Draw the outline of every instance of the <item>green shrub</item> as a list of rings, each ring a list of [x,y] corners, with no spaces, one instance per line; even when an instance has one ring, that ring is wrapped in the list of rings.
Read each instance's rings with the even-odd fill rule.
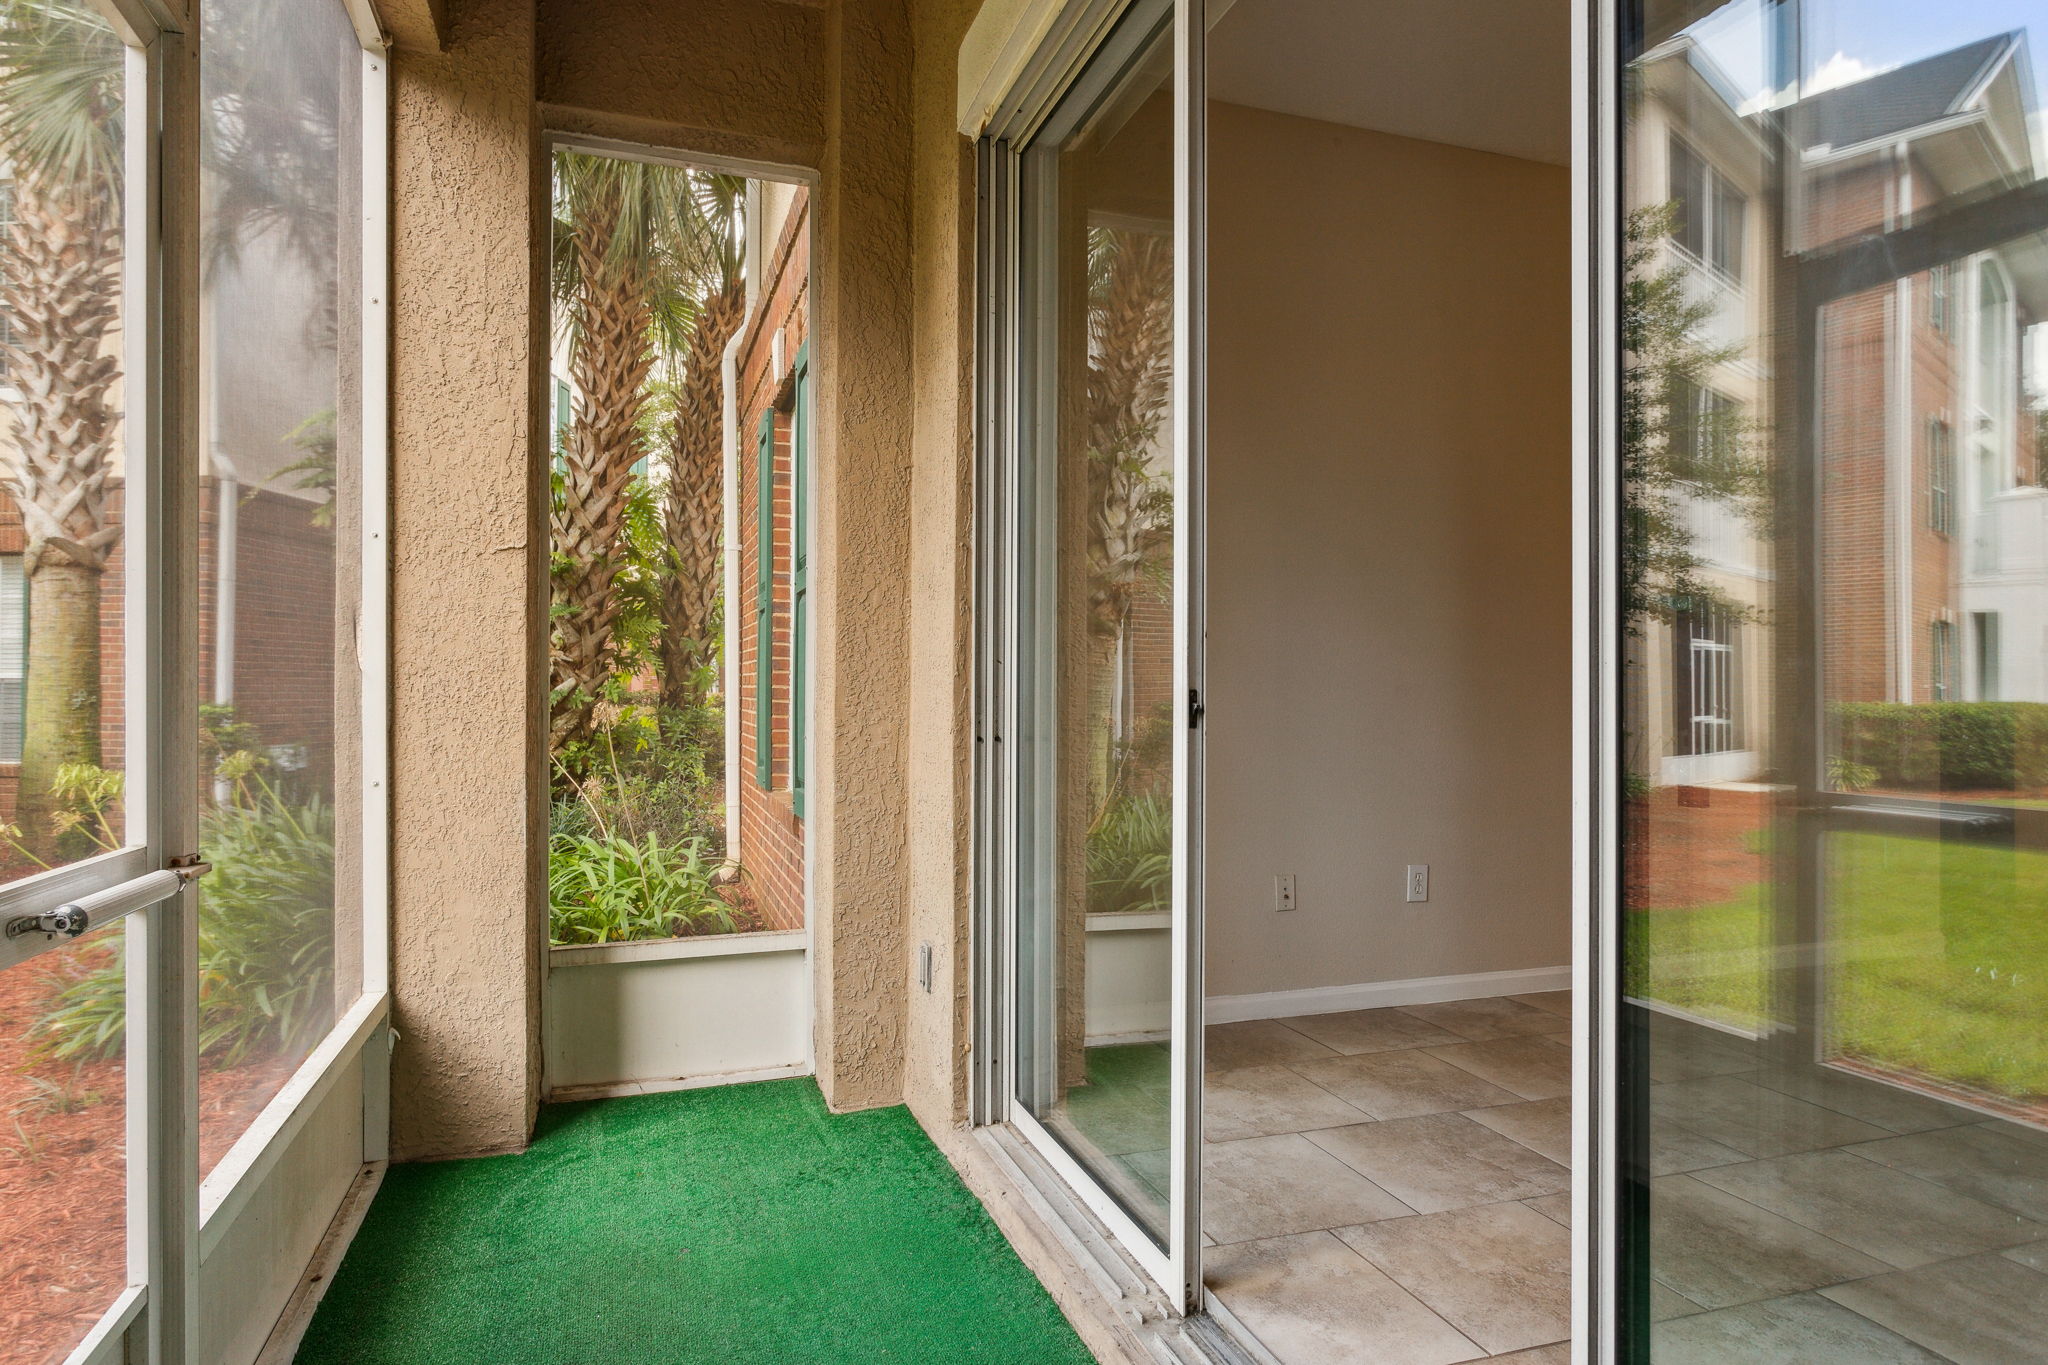
[[[555,759],[556,795],[551,814],[551,833],[595,836],[613,833],[636,843],[651,835],[668,847],[701,841],[707,858],[715,862],[724,853],[723,714],[715,704],[682,710],[630,707],[576,754]]]
[[[650,833],[638,842],[617,832],[589,834],[552,832],[549,855],[550,938],[557,944],[588,944],[733,931],[738,927],[733,907],[719,895],[717,879],[726,864],[706,857],[706,842],[698,838],[672,845]]]
[[[290,804],[257,778],[244,789],[243,803],[209,810],[201,822],[201,846],[213,868],[201,883],[199,1019],[200,1049],[221,1065],[232,1065],[257,1051],[306,1052],[330,1026],[333,1016],[334,823],[332,807],[321,801]],[[109,1058],[120,1054],[123,1036],[125,973],[123,954],[118,950],[60,989],[34,1028],[44,1053],[58,1058]]]
[[[1865,785],[1897,788],[2022,790],[2048,786],[2048,704],[2025,702],[1945,702],[1925,703],[1843,702],[1830,707],[1832,742],[1831,766],[1842,765],[1859,776],[1874,775]]]
[[[1170,908],[1172,871],[1172,812],[1169,798],[1140,794],[1114,799],[1088,836],[1086,853],[1089,884],[1088,910],[1093,913],[1155,911]]]

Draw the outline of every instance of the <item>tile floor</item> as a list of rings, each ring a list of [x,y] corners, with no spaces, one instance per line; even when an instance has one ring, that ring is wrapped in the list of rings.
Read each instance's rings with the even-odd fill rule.
[[[1208,1280],[1214,1296],[1285,1365],[1438,1365],[1487,1358],[1540,1363],[1569,1359],[1569,1002],[1551,994],[1222,1025],[1210,1029],[1205,1184]],[[1659,1365],[1726,1365],[1747,1361],[1998,1362],[2042,1358],[2048,1335],[2048,1134],[1835,1069],[1767,1067],[1744,1040],[1662,1015],[1644,1015],[1651,1042],[1653,1353]]]
[[[1208,1032],[1204,1176],[1207,1280],[1223,1308],[1285,1365],[1440,1365],[1489,1357],[1533,1365],[1569,1360],[1569,996],[1558,993],[1217,1025]]]

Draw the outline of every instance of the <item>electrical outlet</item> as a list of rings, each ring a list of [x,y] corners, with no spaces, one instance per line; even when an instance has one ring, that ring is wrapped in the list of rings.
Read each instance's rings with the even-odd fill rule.
[[[1406,902],[1426,902],[1429,898],[1428,886],[1429,874],[1429,865],[1408,865],[1406,871]]]
[[[1282,874],[1276,878],[1276,911],[1284,912],[1294,910],[1298,907],[1295,874]]]

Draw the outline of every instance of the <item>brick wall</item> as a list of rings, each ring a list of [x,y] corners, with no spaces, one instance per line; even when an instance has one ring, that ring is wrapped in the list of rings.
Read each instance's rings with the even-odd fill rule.
[[[304,746],[305,779],[324,793],[333,784],[335,688],[334,666],[335,548],[332,529],[313,524],[314,505],[279,492],[242,488],[239,497],[239,567],[236,604],[235,697],[241,719],[256,726],[267,746]],[[125,541],[116,546],[101,584],[101,734],[103,766],[123,767],[125,739]],[[218,599],[219,487],[207,479],[201,495],[199,635],[201,696],[213,697]],[[0,554],[20,554],[26,541],[19,506],[0,490]],[[13,819],[18,781],[18,765],[0,764],[0,822]],[[109,492],[109,520],[118,524],[123,510],[119,486]]]
[[[791,367],[808,334],[808,195],[800,190],[763,273],[763,291],[747,327],[737,358],[739,592],[727,609],[728,637],[739,658],[739,686],[736,698],[741,762],[727,780],[739,784],[741,862],[763,915],[772,928],[799,928],[805,923],[805,829],[791,799],[791,553],[793,520]],[[764,412],[776,414],[772,461],[770,584],[772,593],[767,724],[759,727],[757,605],[761,565],[759,432]],[[769,785],[759,783],[757,758],[765,747],[769,760]],[[779,374],[775,364],[778,334],[782,361]]]

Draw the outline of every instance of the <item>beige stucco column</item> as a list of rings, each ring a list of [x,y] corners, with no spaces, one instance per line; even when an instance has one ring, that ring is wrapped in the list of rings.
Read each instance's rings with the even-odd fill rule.
[[[442,51],[399,48],[392,62],[393,968],[398,1040],[392,1059],[392,1155],[397,1160],[518,1148],[526,1142],[538,1102],[546,782],[535,737],[544,705],[544,459],[535,457],[542,420],[533,356],[545,353],[541,146],[534,101],[534,31],[531,0],[469,0],[452,8]]]

